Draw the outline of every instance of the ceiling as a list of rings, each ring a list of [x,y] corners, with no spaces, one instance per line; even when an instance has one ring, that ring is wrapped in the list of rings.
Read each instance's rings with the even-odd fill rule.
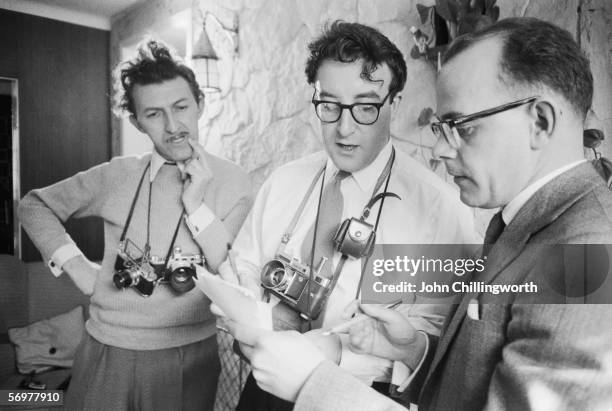
[[[146,1],[144,0],[0,0],[0,8],[3,8],[20,12],[69,22],[108,30],[110,27],[110,22],[112,17],[139,3]]]
[[[110,18],[135,4],[144,1],[142,0],[30,0],[34,3],[38,3],[68,9],[68,10],[92,14],[96,16]]]

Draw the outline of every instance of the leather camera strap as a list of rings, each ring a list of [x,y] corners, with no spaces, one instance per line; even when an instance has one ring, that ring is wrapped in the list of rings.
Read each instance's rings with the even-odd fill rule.
[[[145,168],[139,181],[139,183],[133,198],[127,218],[119,241],[124,241],[129,226],[132,218],[136,203],[138,199],[145,176],[150,167],[150,161]]]
[[[277,254],[283,252],[286,245],[290,240],[293,234],[293,232],[305,208],[307,202],[315,188],[317,182],[323,174],[323,178],[321,181],[321,193],[324,183],[324,174],[326,169],[326,165],[324,164],[314,177],[298,208],[281,239],[281,242],[277,250]]]

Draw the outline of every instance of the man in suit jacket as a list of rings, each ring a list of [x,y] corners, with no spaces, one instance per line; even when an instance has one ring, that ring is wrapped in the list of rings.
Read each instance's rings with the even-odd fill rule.
[[[464,294],[446,321],[440,340],[417,331],[398,313],[372,306],[361,306],[372,318],[352,327],[350,334],[353,349],[406,363],[413,371],[411,378],[399,387],[401,404],[418,403],[420,410],[536,409],[541,410],[612,410],[612,304],[567,304],[571,302],[609,302],[608,263],[595,272],[595,287],[580,291],[575,288],[587,278],[558,253],[572,253],[571,245],[612,244],[612,196],[593,164],[584,160],[582,145],[583,122],[592,100],[592,78],[588,62],[568,32],[537,19],[516,18],[501,21],[484,30],[456,40],[446,52],[437,85],[438,121],[431,126],[439,138],[433,153],[443,159],[466,204],[484,208],[503,208],[490,223],[485,241],[493,245],[488,249],[486,269],[473,277],[472,281],[490,285],[538,283],[539,293],[516,293],[504,304],[497,304],[490,294],[477,292]],[[234,335],[254,347],[249,353],[258,383],[295,402],[297,409],[360,409],[377,410],[403,408],[399,404],[368,389],[327,361],[302,338],[293,334],[257,334],[238,326]]]

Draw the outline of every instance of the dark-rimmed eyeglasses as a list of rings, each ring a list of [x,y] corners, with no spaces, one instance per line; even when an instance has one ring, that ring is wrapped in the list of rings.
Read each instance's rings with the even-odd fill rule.
[[[431,128],[434,134],[438,139],[444,137],[449,146],[457,151],[461,145],[461,134],[458,130],[457,127],[473,121],[500,113],[535,101],[538,97],[534,96],[509,103],[468,115],[463,116],[453,119],[436,121],[431,124]]]
[[[313,94],[312,102],[314,106],[318,118],[324,123],[335,123],[341,118],[343,110],[348,109],[356,122],[362,125],[370,125],[376,122],[379,116],[380,110],[392,92],[389,92],[380,103],[361,103],[361,102],[348,105],[333,101],[321,100],[315,99]]]

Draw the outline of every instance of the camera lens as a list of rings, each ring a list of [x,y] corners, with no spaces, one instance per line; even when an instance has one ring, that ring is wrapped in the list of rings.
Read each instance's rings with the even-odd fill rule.
[[[265,275],[263,279],[264,283],[267,287],[272,288],[278,291],[282,291],[286,286],[286,282],[287,282],[285,269],[280,267],[276,267],[278,268],[273,268],[268,271]]]
[[[133,281],[131,276],[129,272],[125,271],[120,271],[116,273],[115,273],[113,277],[113,281],[115,285],[118,289],[126,288],[131,286]]]
[[[195,284],[192,277],[195,277],[195,271],[193,267],[189,266],[185,266],[183,267],[179,267],[172,271],[170,278],[170,284],[174,290],[180,293],[184,293],[194,288]]]

